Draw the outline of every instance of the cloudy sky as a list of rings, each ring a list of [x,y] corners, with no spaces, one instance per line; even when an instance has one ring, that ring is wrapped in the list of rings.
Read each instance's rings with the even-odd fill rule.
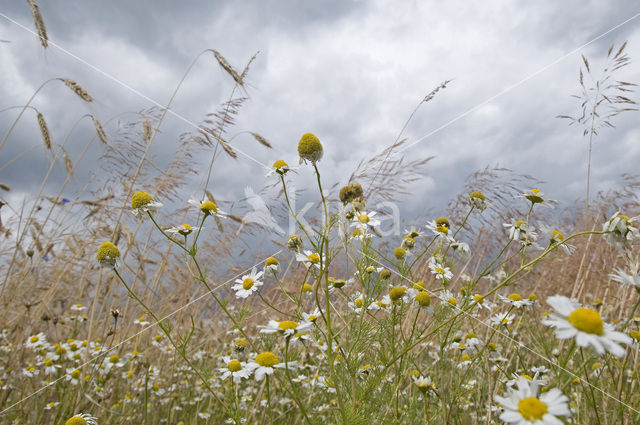
[[[405,200],[408,213],[445,205],[461,188],[468,174],[487,165],[500,165],[547,182],[541,188],[563,203],[584,196],[587,146],[581,130],[554,116],[578,113],[578,102],[569,95],[580,92],[577,80],[581,53],[588,57],[597,79],[609,47],[627,41],[631,64],[615,78],[640,83],[640,6],[634,1],[443,2],[429,1],[207,1],[95,1],[65,0],[39,3],[52,45],[45,51],[31,32],[34,28],[27,2],[4,0],[0,2],[0,39],[10,41],[0,44],[0,109],[25,103],[41,83],[56,76],[76,79],[97,101],[90,105],[75,101],[63,85],[49,85],[35,98],[34,105],[46,115],[55,141],[62,139],[79,116],[90,112],[104,122],[121,113],[165,104],[188,65],[205,48],[217,49],[239,70],[259,50],[246,82],[249,99],[239,114],[233,146],[252,157],[242,155],[235,161],[225,157],[215,167],[210,188],[223,199],[239,200],[246,185],[258,188],[264,184],[264,171],[258,163],[270,165],[276,158],[297,164],[296,144],[303,132],[318,134],[326,150],[321,166],[330,182],[345,182],[359,161],[382,150],[394,141],[407,118],[422,98],[444,80],[454,80],[435,99],[419,109],[403,135],[412,146],[403,152],[409,159],[433,156],[424,179],[408,187],[413,195]],[[179,117],[169,116],[152,151],[159,162],[176,149],[178,134],[194,129],[185,121],[197,123],[229,97],[234,83],[209,54],[199,60],[185,82],[172,109]],[[640,157],[638,111],[615,118],[616,129],[603,129],[593,146],[593,187],[598,190],[616,186],[622,173],[636,173]],[[0,168],[0,182],[12,186],[11,195],[0,193],[5,199],[13,202],[32,195],[43,178],[44,152],[36,147],[9,167]],[[0,166],[41,141],[34,117],[21,121],[0,152]],[[99,153],[93,151],[81,167],[68,196],[81,189]],[[92,130],[86,122],[69,142],[71,158],[78,154]],[[274,151],[262,147],[241,131],[256,131],[273,142]],[[11,110],[0,114],[2,136],[19,111]],[[303,169],[299,178],[311,183],[311,170]],[[117,134],[117,122],[105,126],[108,134]],[[64,179],[64,168],[54,173],[54,179]]]

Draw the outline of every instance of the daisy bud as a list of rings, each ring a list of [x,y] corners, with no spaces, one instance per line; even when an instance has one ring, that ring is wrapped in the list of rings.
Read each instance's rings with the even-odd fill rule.
[[[113,243],[109,242],[104,242],[98,249],[96,254],[96,258],[100,264],[104,267],[109,268],[115,268],[116,264],[120,257],[120,251]]]
[[[406,254],[406,253],[405,249],[401,247],[397,247],[394,251],[394,255],[397,259],[401,259],[405,258]]]
[[[339,193],[339,197],[343,204],[346,204],[353,201],[360,199],[363,195],[363,191],[362,187],[359,183],[355,182],[347,185],[342,188]]]
[[[293,251],[298,251],[302,248],[303,242],[300,236],[294,234],[289,237],[287,241],[287,248]]]
[[[300,157],[301,163],[303,162],[309,161],[312,163],[319,161],[323,155],[323,149],[322,145],[319,140],[316,136],[310,133],[305,133],[301,138],[298,145],[298,152]]]

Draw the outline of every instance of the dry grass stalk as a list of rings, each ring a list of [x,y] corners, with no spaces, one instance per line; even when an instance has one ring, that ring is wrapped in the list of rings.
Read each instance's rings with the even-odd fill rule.
[[[272,146],[267,139],[262,136],[259,134],[254,132],[250,132],[251,135],[260,143],[265,146],[269,148],[272,148]]]
[[[146,117],[144,117],[143,122],[143,139],[147,142],[151,140],[152,134],[152,128],[150,120]]]
[[[85,90],[74,81],[70,79],[63,78],[59,78],[60,82],[61,81],[75,93],[84,101],[89,103],[93,101],[93,98],[89,95],[87,91]]]
[[[212,50],[213,54],[220,65],[229,75],[231,75],[234,80],[238,85],[243,86],[243,81],[241,76],[217,50]]]
[[[43,141],[44,144],[46,149],[50,150],[52,146],[50,132],[47,125],[43,115],[39,112],[37,112],[37,119]]]
[[[106,134],[102,126],[98,120],[94,117],[92,116],[93,123],[96,130],[98,136],[102,143],[107,144],[108,144],[108,142]]]
[[[63,152],[63,158],[66,171],[70,176],[73,175],[74,168],[73,163],[69,156],[64,148],[61,147],[61,148]]]
[[[48,48],[48,37],[45,25],[44,20],[40,11],[39,7],[34,0],[27,0],[30,6],[32,16],[34,21],[35,27],[38,33],[41,43],[44,48]]]

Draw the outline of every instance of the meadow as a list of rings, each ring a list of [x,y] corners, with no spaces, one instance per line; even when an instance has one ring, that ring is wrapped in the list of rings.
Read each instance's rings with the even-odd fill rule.
[[[57,119],[38,112],[38,91],[52,83],[66,86],[69,96],[60,102],[95,102],[81,84],[66,76],[46,81],[23,106],[2,111],[12,117],[0,145],[16,143],[11,134],[18,125],[31,126],[41,135],[41,153],[48,167],[38,191],[20,205],[2,204],[0,259],[0,422],[8,424],[328,424],[640,424],[640,264],[638,259],[640,178],[624,174],[620,187],[590,196],[588,175],[585,198],[564,206],[539,189],[537,179],[493,166],[470,174],[465,188],[438,215],[417,217],[419,225],[388,232],[394,214],[375,205],[397,202],[409,182],[420,181],[430,159],[407,160],[402,154],[402,134],[382,153],[356,164],[347,185],[334,185],[322,160],[332,149],[311,131],[290,142],[291,164],[275,156],[265,171],[263,195],[276,222],[290,222],[293,231],[283,236],[260,221],[245,221],[207,185],[211,172],[220,161],[239,161],[244,153],[233,143],[234,119],[241,111],[246,78],[255,55],[240,71],[215,50],[205,50],[193,60],[213,59],[235,86],[230,98],[181,139],[169,165],[160,170],[150,157],[152,144],[161,143],[163,123],[193,63],[179,82],[165,107],[138,112],[125,121],[102,121],[90,114],[77,119],[96,131],[83,149],[68,149],[74,128],[63,138],[53,138],[47,122]],[[629,64],[623,45],[607,52],[612,65],[603,78],[618,98],[582,104],[576,118],[563,117],[584,128],[589,151],[599,129],[621,113],[633,110],[632,83],[612,83],[616,70]],[[101,147],[99,185],[90,180],[73,201],[63,197],[88,149],[95,144]],[[314,184],[304,189],[315,201],[307,214],[295,207],[295,183],[302,175],[313,176]],[[46,27],[34,1],[30,1],[40,41],[47,48]],[[586,99],[592,94],[582,75],[592,71],[585,57],[578,81]],[[425,96],[419,106],[446,94],[446,81]],[[53,184],[48,179],[55,170],[65,170],[64,182]],[[0,176],[0,193],[5,201],[13,189]],[[271,147],[265,136],[251,132],[254,143]],[[198,156],[210,159],[202,169],[192,165]],[[0,170],[21,158],[2,158]]]

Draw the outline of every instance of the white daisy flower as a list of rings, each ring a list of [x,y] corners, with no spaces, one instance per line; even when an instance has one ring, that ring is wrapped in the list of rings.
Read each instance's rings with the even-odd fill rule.
[[[615,331],[613,326],[604,322],[597,311],[582,307],[578,303],[563,296],[556,295],[548,298],[547,303],[553,307],[558,314],[550,314],[551,319],[542,321],[544,324],[555,328],[556,337],[562,339],[575,338],[577,343],[581,347],[592,346],[598,354],[602,355],[607,351],[618,357],[624,356],[627,350],[617,343],[631,344],[632,340],[628,335]]]
[[[69,382],[70,384],[75,386],[76,385],[80,382],[81,375],[81,371],[78,369],[71,368],[67,368],[66,371],[65,376],[65,380]]]
[[[150,322],[143,316],[140,317],[134,320],[134,324],[137,324],[141,326],[145,326],[149,324]]]
[[[458,302],[451,291],[447,290],[443,290],[438,293],[438,298],[449,305],[449,306],[454,308],[457,309]]]
[[[509,235],[509,239],[514,241],[518,241],[526,245],[530,245],[537,240],[537,235],[534,226],[529,225],[526,221],[522,220],[517,220],[511,219],[510,223],[503,223],[503,227],[507,230]]]
[[[426,376],[419,375],[421,376],[413,376],[413,381],[420,391],[424,393],[428,391],[429,390],[435,390],[435,385],[434,385],[430,376]]]
[[[554,228],[543,225],[540,226],[541,234],[541,238],[543,242],[548,241],[549,246],[558,244],[568,256],[576,250],[575,246],[565,243],[563,234]],[[546,247],[540,247],[544,249]]]
[[[37,334],[30,337],[25,344],[25,347],[30,349],[39,350],[44,348],[48,346],[48,345],[45,334],[41,332]]]
[[[510,314],[506,312],[502,313],[499,313],[495,315],[490,319],[490,323],[495,326],[504,325],[504,326],[508,326],[512,323],[515,316],[514,314]]]
[[[605,237],[608,243],[619,249],[622,248],[630,249],[632,244],[636,241],[640,239],[640,230],[631,224],[638,220],[639,216],[633,217],[631,218],[625,215],[620,214],[618,210],[603,226],[603,232],[606,232]]]
[[[132,211],[134,216],[140,219],[144,219],[147,215],[148,212],[153,215],[157,213],[158,209],[164,205],[154,200],[152,196],[147,193],[143,191],[135,193],[132,197],[131,203]]]
[[[180,234],[184,236],[186,236],[191,233],[195,231],[196,232],[201,228],[199,227],[193,227],[188,224],[181,224],[181,225],[170,228],[165,231],[167,233],[174,234],[172,235]]]
[[[640,265],[637,263],[633,263],[629,265],[630,270],[629,274],[625,272],[621,269],[616,269],[616,274],[610,274],[611,279],[618,282],[622,284],[623,287],[630,286],[637,288],[635,289],[640,291],[640,276],[639,271]]]
[[[189,199],[187,203],[197,208],[207,216],[212,215],[219,217],[224,218],[228,217],[228,214],[218,209],[217,205],[211,201],[206,201],[202,202],[194,199]]]
[[[515,308],[519,308],[532,305],[534,303],[533,300],[525,299],[520,295],[516,293],[512,293],[506,297],[499,295],[498,296],[501,300],[515,307]]]
[[[284,175],[288,172],[297,170],[297,167],[295,168],[290,167],[285,161],[281,160],[276,160],[273,164],[270,171],[266,174],[266,177],[277,174],[278,175]]]
[[[539,395],[538,396],[539,384],[522,377],[516,382],[517,390],[508,386],[506,397],[498,396],[494,397],[495,401],[500,404],[503,409],[500,418],[503,422],[521,425],[561,425],[563,422],[556,416],[563,416],[567,417],[571,416],[568,404],[569,398],[562,394],[561,390],[554,388]]]
[[[360,214],[356,214],[353,218],[352,226],[365,230],[370,229],[374,229],[380,226],[381,221],[375,217],[378,214],[375,212],[370,212],[368,213],[364,212]]]
[[[257,291],[259,287],[263,285],[263,282],[259,279],[261,279],[263,275],[263,271],[257,271],[256,267],[253,267],[250,274],[244,276],[240,279],[235,280],[236,284],[231,287],[236,293],[236,298],[246,298],[253,293]]]
[[[547,195],[540,190],[535,188],[523,192],[519,197],[525,198],[533,204],[540,204],[546,207],[553,208],[552,203],[556,202]]]
[[[319,254],[313,252],[308,250],[304,250],[302,254],[297,252],[296,256],[296,260],[303,263],[307,268],[313,266],[320,269],[320,265],[321,259]],[[323,256],[322,261],[326,265],[326,258],[327,257]]]
[[[316,308],[311,314],[304,312],[302,314],[304,320],[309,323],[315,323],[317,319],[321,317],[322,313],[320,309]]]
[[[469,198],[470,205],[475,208],[481,211],[485,210],[487,206],[487,203],[484,194],[480,191],[474,191],[470,193]]]
[[[84,311],[88,308],[87,307],[81,304],[75,304],[70,307],[70,309],[73,311]]]
[[[350,296],[350,300],[348,303],[348,307],[354,311],[356,313],[361,313],[363,308],[366,307],[364,302],[364,298],[362,294],[358,291],[357,291]]]
[[[261,382],[264,376],[273,374],[276,368],[290,368],[296,366],[297,362],[282,363],[273,352],[262,352],[255,357],[249,365],[249,367],[253,370],[256,381]]]
[[[435,275],[436,279],[449,280],[453,277],[453,273],[451,272],[450,268],[445,266],[441,264],[432,256],[429,261],[428,266],[431,272],[431,273]]]
[[[438,219],[428,222],[426,226],[427,229],[431,230],[436,237],[441,237],[449,241],[454,241],[449,235],[450,225],[449,220],[443,217],[438,218]]]
[[[97,418],[87,413],[81,413],[73,416],[66,421],[65,425],[98,425]]]
[[[246,362],[242,362],[236,359],[232,359],[227,356],[221,358],[227,366],[217,369],[220,373],[220,379],[224,380],[231,376],[232,380],[236,382],[249,378],[253,372],[253,366],[249,366]],[[252,362],[251,365],[255,365]]]
[[[273,257],[270,257],[265,260],[265,263],[264,272],[270,271],[273,273],[278,273],[280,269],[280,265],[277,259]]]
[[[259,331],[262,333],[274,333],[278,332],[283,333],[285,337],[289,337],[299,333],[301,333],[313,326],[313,322],[307,322],[297,323],[297,322],[288,320],[279,322],[275,320],[270,320],[266,326],[257,326],[262,329]]]

